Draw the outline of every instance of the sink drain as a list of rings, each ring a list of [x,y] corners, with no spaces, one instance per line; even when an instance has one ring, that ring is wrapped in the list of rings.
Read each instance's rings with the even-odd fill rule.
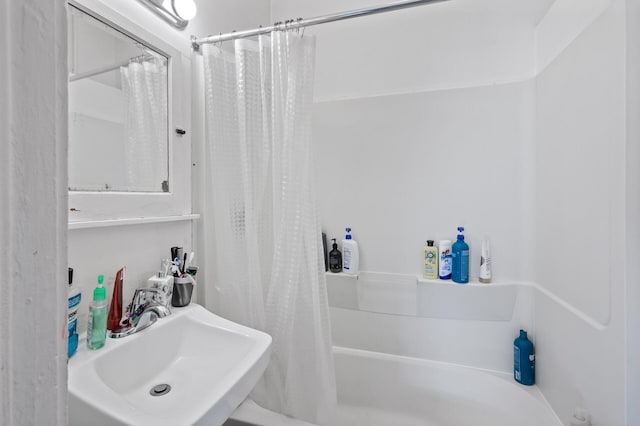
[[[170,392],[172,387],[168,384],[159,384],[155,386],[149,391],[150,395],[155,396],[161,396],[166,394]]]

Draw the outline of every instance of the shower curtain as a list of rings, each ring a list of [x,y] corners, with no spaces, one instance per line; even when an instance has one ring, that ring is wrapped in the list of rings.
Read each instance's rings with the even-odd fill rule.
[[[256,41],[236,39],[232,52],[213,45],[203,45],[206,121],[204,227],[209,244],[215,234],[215,254],[208,254],[207,271],[215,274],[215,281],[218,312],[229,319],[266,332],[273,337],[271,361],[261,381],[250,396],[263,407],[314,423],[325,424],[335,411],[336,396],[321,233],[312,184],[311,117],[315,47],[315,38],[290,32],[275,32]]]
[[[126,183],[130,190],[139,191],[163,191],[163,181],[167,179],[168,173],[167,164],[168,158],[167,133],[168,129],[167,120],[167,73],[166,58],[155,56],[141,62],[131,61],[128,66],[120,68],[122,87],[126,100],[125,143],[124,159],[126,176]]]

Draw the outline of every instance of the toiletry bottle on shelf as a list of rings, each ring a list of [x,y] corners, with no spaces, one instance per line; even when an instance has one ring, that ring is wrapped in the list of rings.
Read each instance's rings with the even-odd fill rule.
[[[336,239],[332,239],[332,249],[329,255],[329,268],[331,272],[336,273],[342,272],[342,255],[339,249],[337,248],[338,246]]]
[[[489,239],[485,237],[482,244],[481,253],[480,267],[479,280],[482,283],[490,283],[492,278],[491,259],[491,252]]]
[[[326,273],[329,269],[328,256],[327,242],[326,237],[326,233],[322,232],[323,253],[325,271]]]
[[[424,248],[423,278],[428,279],[438,279],[438,249],[434,245],[434,240],[427,240],[426,244]]]
[[[107,329],[113,331],[120,327],[123,313],[123,304],[122,297],[125,274],[126,267],[122,267],[117,273],[115,278],[111,302],[108,313]]]
[[[464,236],[462,233],[465,229],[462,227],[458,227],[457,241],[452,245],[452,280],[457,283],[469,283],[469,246],[464,240]]]
[[[68,268],[68,282],[69,284],[68,301],[68,357],[71,358],[77,350],[78,344],[77,322],[79,305],[81,301],[81,293],[79,289],[73,286],[73,268]]]
[[[356,241],[352,239],[352,237],[350,234],[352,228],[345,228],[347,233],[344,240],[342,240],[343,258],[343,272],[348,274],[355,275],[358,273],[359,267],[359,254],[358,245]]]
[[[535,384],[535,356],[533,343],[528,339],[526,330],[521,329],[519,337],[514,340],[514,379],[521,384],[529,386]]]
[[[439,279],[446,280],[451,279],[452,268],[451,245],[451,240],[440,240],[438,245],[439,263]]]
[[[89,308],[89,317],[87,333],[87,345],[90,350],[94,350],[102,348],[105,344],[107,327],[107,313],[106,290],[103,285],[104,277],[103,275],[99,275],[98,280],[98,285],[93,292],[93,300]]]

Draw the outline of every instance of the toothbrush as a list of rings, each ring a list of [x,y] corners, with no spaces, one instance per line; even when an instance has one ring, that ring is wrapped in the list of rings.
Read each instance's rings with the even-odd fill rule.
[[[193,263],[193,259],[194,259],[195,254],[192,250],[192,252],[190,252],[189,256],[185,264],[184,270],[186,271],[189,266]]]

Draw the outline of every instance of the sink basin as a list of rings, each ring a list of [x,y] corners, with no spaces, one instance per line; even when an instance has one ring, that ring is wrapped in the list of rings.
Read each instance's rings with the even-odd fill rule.
[[[172,315],[158,320],[154,325],[133,335],[118,339],[108,339],[103,349],[91,352],[83,344],[68,364],[69,413],[70,425],[189,425],[221,425],[246,397],[262,375],[269,361],[271,337],[264,333],[229,321],[215,315],[198,305],[192,304],[183,308],[172,308]]]

